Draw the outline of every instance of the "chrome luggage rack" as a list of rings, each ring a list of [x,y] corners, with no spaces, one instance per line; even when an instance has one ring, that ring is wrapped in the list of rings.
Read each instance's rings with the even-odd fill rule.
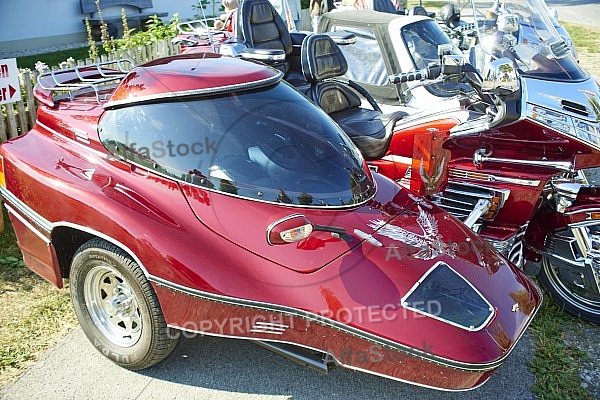
[[[210,29],[214,29],[214,23],[219,19],[216,17],[214,18],[208,18],[182,22],[177,25],[178,30],[179,34],[191,34],[206,38]],[[212,22],[212,26],[209,24]]]
[[[55,71],[44,72],[37,77],[38,88],[46,92],[42,95],[53,103],[62,94],[71,99],[79,95],[94,92],[97,102],[101,104],[101,91],[119,83],[129,72],[135,65],[130,59],[120,59],[119,60],[107,61],[64,69]]]

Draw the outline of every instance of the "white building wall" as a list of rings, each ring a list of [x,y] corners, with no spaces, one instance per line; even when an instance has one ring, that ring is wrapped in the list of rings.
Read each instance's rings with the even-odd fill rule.
[[[39,48],[54,44],[81,42],[86,42],[85,26],[82,20],[85,16],[81,12],[79,0],[0,0],[0,55],[5,52],[24,47]],[[196,11],[192,6],[199,2],[191,0],[153,0],[154,8],[146,11],[168,12],[168,16],[164,20],[170,19],[175,12],[179,13],[181,20],[192,19]],[[120,15],[120,8],[105,11],[106,15]]]

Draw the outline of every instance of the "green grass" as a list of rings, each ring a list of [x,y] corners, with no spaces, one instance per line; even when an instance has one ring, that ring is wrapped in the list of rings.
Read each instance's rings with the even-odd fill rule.
[[[59,341],[71,329],[77,324],[70,302],[68,290],[60,290],[40,278],[24,266],[13,230],[5,210],[0,217],[4,217],[5,229],[0,235],[0,388],[19,374],[44,351]]]
[[[20,68],[27,68],[33,70],[37,61],[41,61],[50,67],[59,65],[61,62],[65,61],[69,58],[73,58],[75,60],[84,60],[89,57],[88,51],[88,47],[71,49],[49,53],[20,57],[17,57],[17,66]]]
[[[589,26],[580,25],[572,24],[561,22],[561,23],[569,33],[573,41],[578,49],[583,48],[592,53],[600,53],[600,30]]]
[[[430,1],[426,0],[421,2],[423,7],[425,7],[427,11],[437,12],[437,10],[446,4],[453,2],[451,0],[447,1]],[[410,0],[406,3],[409,8],[411,7],[420,5],[420,2],[417,0]]]
[[[564,335],[565,326],[575,327],[582,323],[584,323],[562,310],[547,295],[542,307],[530,328],[533,333],[534,343],[534,357],[530,365],[530,369],[536,375],[536,382],[532,388],[533,393],[543,400],[562,400],[571,399],[592,400],[593,398],[589,391],[581,386],[582,380],[579,374],[579,367],[587,356],[584,351],[565,344]]]

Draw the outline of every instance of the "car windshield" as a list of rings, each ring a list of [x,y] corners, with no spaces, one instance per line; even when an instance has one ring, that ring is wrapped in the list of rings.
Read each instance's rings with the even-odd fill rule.
[[[346,206],[361,203],[372,197],[375,191],[373,180],[360,154],[347,137],[328,116],[285,83],[281,82],[269,88],[236,92],[223,95],[149,104],[140,104],[106,111],[100,123],[99,132],[102,143],[111,153],[164,175],[209,189],[257,200],[307,206]]]

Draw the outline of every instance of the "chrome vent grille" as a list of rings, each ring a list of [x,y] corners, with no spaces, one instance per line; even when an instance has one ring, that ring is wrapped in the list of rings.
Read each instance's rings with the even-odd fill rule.
[[[443,192],[432,195],[433,202],[454,216],[461,220],[466,219],[473,210],[479,199],[489,200],[491,203],[489,210],[483,215],[481,219],[487,221],[493,220],[495,216],[503,205],[510,192],[509,190],[500,190],[478,185],[474,185],[465,183],[449,182],[446,188]]]
[[[514,235],[503,241],[499,241],[487,239],[490,244],[499,252],[515,265],[520,268],[524,267],[523,266],[523,239],[528,225],[526,224],[519,228]]]
[[[523,225],[517,233],[513,238],[513,242],[508,252],[507,257],[511,262],[520,268],[522,268],[524,263],[523,254],[523,238],[525,234],[527,228],[527,224]]]
[[[584,105],[566,100],[562,100],[561,105],[564,110],[584,116],[588,116],[589,114],[587,107]]]

